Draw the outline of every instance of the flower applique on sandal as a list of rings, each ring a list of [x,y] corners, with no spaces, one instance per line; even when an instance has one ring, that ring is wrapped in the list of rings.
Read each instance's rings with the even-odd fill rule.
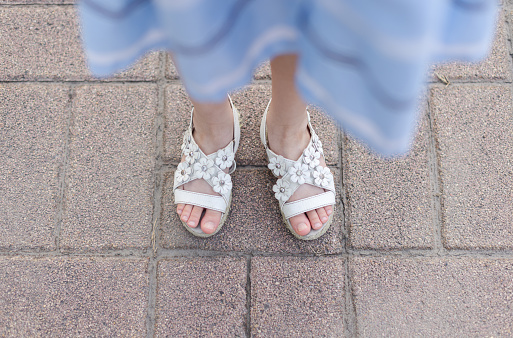
[[[175,204],[187,204],[201,207],[221,212],[222,216],[219,224],[214,232],[210,234],[204,233],[200,226],[201,220],[196,227],[190,227],[184,221],[180,219],[185,228],[194,235],[200,237],[209,237],[217,233],[222,227],[228,216],[231,204],[232,194],[232,183],[230,174],[234,172],[236,165],[234,157],[240,143],[240,135],[239,114],[230,97],[229,98],[230,104],[232,108],[234,121],[234,136],[232,141],[225,147],[209,155],[204,154],[195,141],[193,135],[194,126],[192,117],[195,108],[192,109],[191,114],[190,124],[184,135],[182,148],[182,158],[186,159],[178,165],[174,177],[174,184],[173,191]],[[196,179],[203,179],[209,184],[218,195],[213,195],[179,189],[181,186]],[[228,173],[222,171],[228,168]]]
[[[314,130],[310,122],[310,116],[307,110],[308,120],[308,128],[311,136],[308,144],[299,158],[295,161],[286,158],[273,152],[269,147],[267,139],[266,119],[271,100],[269,101],[261,122],[260,132],[261,140],[265,147],[269,162],[268,167],[278,179],[276,183],[273,187],[273,191],[278,201],[285,225],[296,238],[304,240],[311,240],[316,239],[323,235],[329,228],[333,219],[335,204],[335,189],[333,176],[329,168],[320,166],[320,159],[323,154],[322,144]],[[316,209],[332,205],[334,210],[329,216],[328,221],[319,229],[311,229],[307,235],[301,236],[295,232],[289,220],[292,217]],[[293,194],[302,184],[309,184],[324,189],[326,192],[291,202],[287,202]]]

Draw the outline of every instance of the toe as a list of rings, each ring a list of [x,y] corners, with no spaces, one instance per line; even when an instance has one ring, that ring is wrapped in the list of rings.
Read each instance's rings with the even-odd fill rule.
[[[324,207],[322,208],[316,209],[318,216],[321,221],[322,224],[324,224],[328,221],[329,217],[326,212],[325,208]]]
[[[316,230],[321,228],[322,227],[322,223],[316,210],[311,210],[306,213],[308,217],[310,223],[312,227],[312,228]]]
[[[328,206],[324,207],[325,210],[328,216],[332,214],[333,210],[333,206],[329,205],[331,206]]]
[[[190,227],[196,227],[199,223],[200,218],[203,211],[203,208],[198,206],[194,206],[191,212],[191,214],[187,223]]]
[[[193,208],[193,206],[191,205],[185,205],[185,206],[182,211],[181,216],[180,216],[182,221],[187,222],[190,216],[191,212]]]
[[[204,233],[209,234],[214,233],[217,228],[220,222],[222,213],[217,211],[207,209],[203,218],[201,222],[201,228]]]
[[[181,215],[183,210],[185,206],[185,204],[178,204],[177,207],[177,211],[178,215]]]
[[[289,219],[290,222],[294,230],[298,235],[303,236],[307,235],[310,231],[311,227],[308,219],[306,215],[305,214],[301,214],[301,215],[294,216]]]

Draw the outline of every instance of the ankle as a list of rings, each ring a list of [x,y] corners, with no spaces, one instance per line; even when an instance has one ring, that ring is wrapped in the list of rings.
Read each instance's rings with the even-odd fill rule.
[[[195,108],[193,116],[193,123],[194,127],[193,132],[193,136],[196,142],[203,152],[207,155],[227,146],[233,139],[234,127],[233,114],[231,106],[228,101],[222,104],[210,105],[195,105]]]
[[[308,144],[310,140],[310,134],[307,127],[308,123],[307,119],[296,124],[286,123],[288,124],[277,124],[273,122],[267,121],[267,136],[270,149],[274,152],[292,160],[297,160],[301,155],[303,150]]]
[[[227,146],[233,139],[233,129],[217,130],[213,132],[207,131],[208,132],[203,132],[195,128],[193,132],[193,136],[196,142],[202,151],[207,155]]]

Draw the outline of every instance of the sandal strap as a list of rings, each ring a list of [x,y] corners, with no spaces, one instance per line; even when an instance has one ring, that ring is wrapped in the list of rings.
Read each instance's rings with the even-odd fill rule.
[[[196,192],[188,191],[181,189],[176,189],[175,192],[175,204],[188,204],[198,206],[209,209],[218,211],[223,213],[226,212],[227,204],[223,197],[219,196],[205,194]]]
[[[282,210],[284,217],[288,219],[294,216],[313,210],[323,207],[335,204],[335,195],[332,191],[328,191],[323,193],[312,196],[292,202],[288,202],[283,205]]]
[[[236,153],[238,149],[240,142],[240,133],[241,135],[240,128],[239,113],[237,109],[233,104],[233,102],[230,95],[228,95],[229,100],[233,115],[234,122],[233,141],[234,142],[233,147],[233,153]],[[189,129],[191,132],[193,128],[193,118],[194,106],[191,111]],[[231,170],[230,174],[233,172]],[[234,164],[235,166],[235,161]]]
[[[271,101],[270,100],[264,112],[260,128],[260,135],[262,143],[264,144],[269,161],[268,167],[276,177],[281,177],[277,181],[273,188],[276,198],[280,201],[280,206],[288,218],[306,211],[312,210],[321,207],[316,205],[326,206],[335,204],[335,189],[333,176],[329,168],[320,166],[320,159],[324,157],[322,145],[310,122],[310,115],[307,110],[308,124],[308,128],[311,135],[310,140],[300,157],[296,160],[291,160],[275,153],[269,149],[267,135],[266,120]],[[309,198],[297,201],[291,203],[287,202],[292,195],[302,184],[309,184],[327,190],[327,191],[321,194],[315,195]],[[310,203],[318,203],[314,205]],[[297,210],[304,210],[300,212]]]
[[[175,177],[173,190],[175,194],[175,204],[183,203],[201,206],[206,208],[225,212],[230,202],[232,186],[230,174],[236,169],[235,154],[240,144],[240,128],[238,111],[234,106],[230,96],[228,95],[233,114],[234,122],[234,139],[225,147],[207,156],[199,147],[196,143],[193,136],[193,117],[194,107],[191,111],[191,117],[189,127],[185,132],[182,147],[182,156],[186,156],[186,161],[180,163],[175,172]],[[186,191],[178,188],[183,185],[197,179],[202,179],[208,183],[220,196],[195,193]],[[222,170],[229,168],[228,175]],[[223,200],[223,204],[218,200]]]
[[[234,142],[233,151],[234,155],[237,151],[240,143],[240,133],[241,135],[240,128],[239,113],[237,109],[233,104],[231,97],[228,94],[228,96],[232,109],[234,121]],[[234,168],[236,164],[234,160]],[[232,169],[235,170],[235,169],[236,168]]]

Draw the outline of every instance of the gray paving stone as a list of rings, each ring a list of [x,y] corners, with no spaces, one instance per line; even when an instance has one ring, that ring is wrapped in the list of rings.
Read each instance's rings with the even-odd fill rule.
[[[440,81],[434,72],[447,77],[450,81],[455,80],[466,81],[499,80],[512,80],[512,74],[511,58],[509,54],[505,20],[502,9],[498,17],[495,38],[490,53],[486,59],[478,63],[453,62],[433,67],[433,72],[432,77],[434,81]]]
[[[148,298],[147,259],[87,258],[48,257],[44,258],[14,257],[1,257],[0,265],[0,336],[19,337],[76,337],[109,336],[144,337],[146,333],[146,318]]]
[[[72,6],[7,6],[0,8],[0,44],[2,48],[2,56],[0,60],[0,80],[93,80],[87,67],[81,44],[76,9]],[[158,53],[152,53],[138,62],[133,68],[110,79],[147,80],[157,79],[158,74]]]
[[[444,258],[364,257],[350,259],[350,272],[357,319],[358,336],[365,337],[387,336],[394,337],[510,337],[513,333],[513,309],[511,305],[513,297],[513,261],[504,259]]]
[[[251,262],[251,334],[256,337],[344,337],[344,311],[345,307],[344,282],[344,259],[339,257],[321,258],[293,257],[254,257]]]
[[[446,88],[436,87],[432,89],[431,106],[439,151],[440,171],[443,193],[442,200],[444,245],[449,249],[465,248],[481,248],[486,249],[513,248],[513,201],[511,191],[513,184],[513,137],[511,132],[513,128],[511,87],[507,86],[486,86],[450,86]]]
[[[157,303],[156,308],[156,337],[191,337],[210,336],[214,335],[220,337],[245,337],[246,299],[246,287],[247,273],[245,258],[213,257],[177,258],[159,262],[158,269]]]
[[[173,183],[173,172],[166,174],[164,178],[162,222],[162,239],[161,243],[165,248],[176,249],[198,249],[223,251],[263,252],[312,253],[325,254],[339,252],[343,249],[341,228],[343,223],[341,206],[337,205],[333,222],[327,233],[317,240],[309,241],[302,241],[295,238],[285,227],[279,209],[278,203],[272,191],[272,187],[276,180],[268,169],[238,169],[231,175],[234,183],[232,204],[230,214],[222,229],[213,237],[206,239],[195,237],[184,228],[176,213],[176,207],[173,203],[172,187]],[[334,174],[338,180],[339,175],[335,170]],[[340,185],[337,180],[336,185]]]
[[[0,84],[0,211],[0,248],[14,250],[27,248],[49,250],[55,249],[54,232],[57,220],[59,196],[59,174],[63,166],[67,124],[69,116],[69,90],[67,86],[54,85]]]
[[[400,158],[390,159],[384,159],[370,152],[354,140],[347,139],[346,144],[344,163],[345,182],[348,205],[346,211],[350,229],[350,245],[357,249],[390,249],[413,248],[429,248],[433,246],[433,191],[430,179],[430,167],[428,161],[428,138],[429,132],[426,114],[422,114],[422,120],[410,153]]]
[[[61,232],[61,244],[64,249],[87,250],[134,248],[144,248],[148,246],[152,215],[154,182],[153,173],[155,165],[154,123],[157,106],[157,87],[153,85],[85,85],[77,87],[73,104],[73,121],[71,129],[69,167],[66,182],[64,216]]]

